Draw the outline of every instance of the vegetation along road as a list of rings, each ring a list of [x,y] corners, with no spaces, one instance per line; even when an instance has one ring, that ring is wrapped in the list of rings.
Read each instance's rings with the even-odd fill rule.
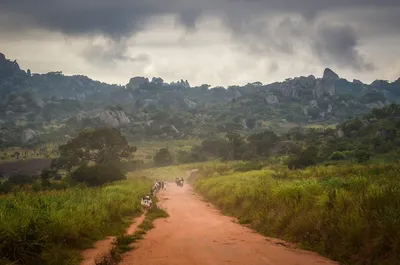
[[[249,229],[234,222],[232,218],[224,216],[194,193],[186,183],[183,188],[171,184],[166,191],[161,192],[159,196],[160,200],[159,205],[169,213],[169,218],[155,221],[155,227],[139,242],[134,250],[126,254],[120,264],[127,265],[133,264],[138,265],[187,265],[191,264],[202,265],[244,264],[261,265],[289,265],[338,264],[313,253],[297,249],[282,241],[268,238],[253,232]]]

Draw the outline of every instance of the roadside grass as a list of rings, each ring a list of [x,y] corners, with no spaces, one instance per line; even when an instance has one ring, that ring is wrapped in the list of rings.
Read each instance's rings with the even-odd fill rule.
[[[160,218],[168,218],[168,213],[163,210],[159,208],[154,204],[147,212],[145,218],[142,223],[138,226],[138,230],[132,235],[128,235],[124,234],[119,236],[115,239],[113,243],[114,245],[109,254],[96,261],[96,265],[114,265],[118,264],[121,260],[123,254],[132,250],[133,248],[132,244],[133,244],[142,239],[145,234],[150,230],[154,228],[153,221]]]
[[[19,192],[1,197],[0,203],[0,256],[4,259],[3,263],[24,264],[34,265],[39,264],[43,265],[50,264],[78,264],[80,259],[79,250],[90,247],[96,241],[108,236],[122,233],[129,223],[129,216],[135,216],[141,214],[140,198],[148,193],[153,181],[142,179],[135,180],[118,182],[98,188],[87,188],[81,187],[71,188],[63,191],[27,192]]]
[[[400,264],[400,164],[343,165],[339,166],[318,166],[305,169],[292,171],[282,167],[265,167],[261,170],[254,170],[246,172],[234,172],[234,165],[206,164],[199,169],[199,177],[194,185],[197,191],[227,214],[237,217],[242,224],[248,224],[262,234],[298,243],[303,248],[319,252],[344,264],[377,264],[381,265]]]

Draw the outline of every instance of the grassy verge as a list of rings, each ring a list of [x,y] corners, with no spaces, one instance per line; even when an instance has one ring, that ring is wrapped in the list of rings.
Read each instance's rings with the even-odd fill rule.
[[[202,177],[196,181],[195,186],[196,190],[227,214],[238,217],[240,222],[249,224],[255,229],[265,235],[279,238],[298,243],[304,248],[312,250],[346,264],[400,264],[400,164],[376,164],[372,165],[322,166],[294,171],[276,168],[271,168],[246,172],[234,172],[229,167],[207,165],[201,168]]]
[[[111,250],[110,253],[96,262],[96,265],[115,265],[119,263],[122,257],[122,254],[127,252],[133,249],[132,244],[142,239],[145,234],[151,229],[154,228],[153,221],[160,218],[167,218],[168,214],[163,210],[159,208],[155,205],[153,205],[146,214],[144,221],[138,226],[139,229],[132,235],[121,235],[116,238],[114,242],[114,246]]]
[[[141,211],[140,198],[148,192],[152,184],[149,180],[141,179],[129,181],[119,182],[99,188],[73,188],[63,191],[54,191],[34,193],[28,192],[21,192],[5,196],[0,199],[0,255],[3,259],[0,264],[12,263],[33,265],[38,264],[78,264],[80,258],[78,250],[89,247],[96,241],[110,235],[121,233],[126,228],[129,220],[128,216],[138,215]]]

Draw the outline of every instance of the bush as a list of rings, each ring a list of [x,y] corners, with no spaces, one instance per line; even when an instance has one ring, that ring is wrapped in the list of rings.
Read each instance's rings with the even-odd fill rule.
[[[141,211],[140,198],[147,193],[153,183],[148,180],[134,180],[109,185],[99,188],[72,188],[65,191],[46,191],[38,193],[24,192],[5,196],[0,199],[0,264],[43,265],[49,265],[53,264],[62,265],[79,264],[79,249],[86,248],[96,241],[110,235],[116,235],[122,233],[126,227],[127,216],[138,215]]]
[[[400,217],[400,182],[398,176],[400,165],[394,164],[319,166],[303,170],[292,171],[279,168],[239,173],[226,172],[220,176],[208,172],[195,182],[195,189],[203,195],[207,201],[211,202],[228,214],[237,217],[241,223],[249,223],[251,227],[267,236],[281,238],[300,244],[306,249],[313,250],[330,257],[342,264],[360,264],[383,265],[400,264],[400,233],[398,221]]]
[[[84,183],[90,186],[99,186],[109,182],[117,181],[126,179],[126,178],[123,172],[112,164],[100,164],[90,167],[85,165],[81,166],[72,173],[70,178],[73,181]]]
[[[0,194],[5,194],[13,191],[13,184],[8,180],[4,180],[6,181],[0,182]]]
[[[345,160],[346,158],[346,157],[343,153],[339,151],[335,151],[335,153],[334,151],[330,157],[330,160],[334,160],[336,161],[341,160]]]
[[[172,155],[171,154],[168,149],[169,148],[163,148],[159,150],[154,157],[153,160],[156,166],[164,166],[171,165],[173,161]]]
[[[243,163],[234,164],[233,169],[234,171],[239,172],[244,172],[256,170],[261,170],[262,168],[262,164],[258,162],[241,162]]]
[[[359,163],[361,163],[365,162],[369,160],[371,155],[368,151],[362,150],[357,150],[355,153],[355,157]]]
[[[9,181],[11,184],[16,185],[23,185],[30,184],[34,182],[34,178],[31,176],[26,175],[22,174],[17,174],[10,176]]]

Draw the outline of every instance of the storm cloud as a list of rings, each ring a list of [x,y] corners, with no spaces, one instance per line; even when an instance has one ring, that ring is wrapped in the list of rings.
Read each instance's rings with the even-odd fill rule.
[[[152,56],[145,51],[135,51],[133,55],[128,49],[136,47],[134,39],[145,31],[152,31],[151,25],[156,20],[165,17],[172,17],[175,21],[175,28],[183,28],[189,35],[201,30],[198,26],[208,20],[217,20],[221,24],[220,35],[230,35],[229,45],[235,47],[239,53],[247,54],[256,60],[268,57],[279,67],[273,73],[284,68],[279,61],[279,56],[286,59],[301,60],[311,65],[317,62],[322,66],[336,66],[356,72],[374,71],[378,67],[374,62],[379,56],[377,48],[365,47],[377,42],[376,38],[400,38],[400,21],[398,17],[400,10],[400,1],[396,0],[233,0],[112,0],[35,0],[1,0],[0,5],[0,30],[3,34],[0,38],[7,38],[7,34],[20,34],[22,40],[30,31],[41,30],[62,35],[66,37],[94,39],[100,36],[107,40],[103,43],[89,43],[79,50],[79,54],[89,62],[109,64],[122,63],[150,63]],[[207,43],[211,46],[215,38],[207,38]],[[170,41],[166,41],[166,45],[170,45]],[[182,47],[179,42],[176,47]],[[369,49],[367,54],[364,49]]]

